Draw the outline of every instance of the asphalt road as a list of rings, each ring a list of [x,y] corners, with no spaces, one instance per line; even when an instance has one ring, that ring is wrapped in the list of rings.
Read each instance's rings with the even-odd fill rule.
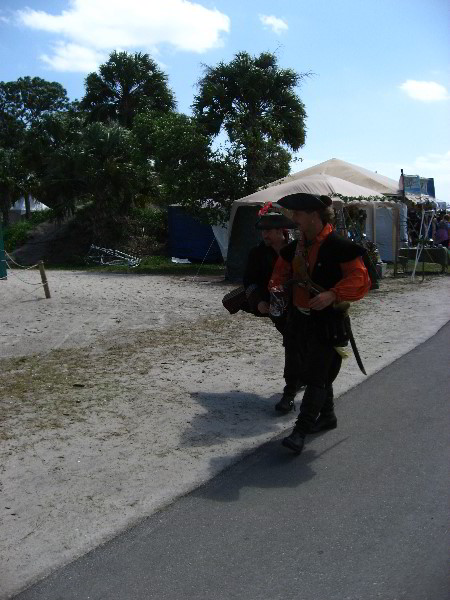
[[[432,338],[339,398],[337,410],[339,424],[337,430],[309,437],[305,452],[298,458],[282,446],[278,437],[194,492],[120,536],[64,568],[17,596],[17,600],[281,600],[448,600],[450,593],[448,570],[449,549],[447,527],[449,493],[448,450],[448,401],[450,385],[449,352],[449,323]]]

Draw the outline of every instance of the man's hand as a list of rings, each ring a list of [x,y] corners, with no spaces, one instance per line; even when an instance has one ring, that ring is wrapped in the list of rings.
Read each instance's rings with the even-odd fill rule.
[[[259,313],[262,314],[269,314],[270,308],[270,306],[268,302],[262,301],[258,303],[257,308]]]
[[[309,301],[309,308],[317,311],[322,310],[336,301],[336,293],[330,290],[320,293]]]

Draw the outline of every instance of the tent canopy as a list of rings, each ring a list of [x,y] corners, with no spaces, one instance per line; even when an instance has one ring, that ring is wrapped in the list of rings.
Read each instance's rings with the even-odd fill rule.
[[[24,215],[26,211],[25,200],[22,196],[19,200],[17,200],[10,210]],[[31,212],[42,211],[48,209],[48,207],[40,202],[30,197],[30,208]]]
[[[249,249],[261,239],[259,232],[255,228],[255,224],[259,207],[268,201],[275,202],[286,195],[299,192],[328,195],[337,199],[336,194],[349,197],[364,199],[370,197],[384,198],[383,194],[372,189],[366,188],[333,176],[319,173],[296,179],[258,191],[248,196],[235,201],[232,207],[228,229],[229,235],[229,240],[227,262],[227,277],[232,280],[239,280],[242,276]]]
[[[286,183],[293,180],[316,174],[327,174],[357,185],[374,190],[381,193],[397,193],[399,188],[397,181],[364,168],[336,158],[332,158],[309,168],[300,171],[274,182],[270,184],[271,186]]]
[[[265,189],[260,190],[250,195],[235,201],[233,204],[230,216],[229,228],[230,234],[236,212],[239,207],[245,205],[262,205],[266,202],[275,202],[286,195],[300,192],[324,195],[334,197],[338,194],[349,197],[361,198],[374,197],[383,198],[383,194],[377,191],[347,181],[330,175],[318,173],[291,180],[277,185],[272,185]]]

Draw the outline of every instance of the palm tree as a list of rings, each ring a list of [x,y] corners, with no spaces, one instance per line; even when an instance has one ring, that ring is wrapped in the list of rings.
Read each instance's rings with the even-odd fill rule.
[[[167,84],[167,77],[147,54],[137,53],[132,55],[125,52],[114,51],[107,62],[99,66],[99,73],[90,73],[85,80],[86,93],[80,104],[81,108],[87,110],[89,121],[116,121],[124,127],[131,128],[135,115],[145,109],[165,113],[175,108],[175,102],[172,93]]]
[[[295,87],[310,73],[298,74],[290,69],[283,69],[278,66],[276,56],[270,53],[263,53],[258,57],[253,57],[245,52],[239,52],[230,63],[220,63],[215,67],[205,67],[205,76],[198,81],[199,93],[194,99],[193,108],[195,117],[210,135],[217,136],[223,128],[245,164],[247,193],[251,193],[269,181],[288,174],[290,153],[288,160],[282,151],[284,147],[296,151],[304,144],[306,112],[303,104],[295,92]],[[278,156],[277,164],[278,168],[274,170],[270,156]]]

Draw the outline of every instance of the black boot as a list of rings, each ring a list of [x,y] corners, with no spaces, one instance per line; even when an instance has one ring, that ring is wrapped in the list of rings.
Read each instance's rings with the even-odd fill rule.
[[[303,449],[305,440],[305,435],[301,432],[296,429],[294,429],[292,433],[287,437],[282,440],[282,445],[288,448],[293,451],[297,454],[301,453]]]
[[[295,378],[294,382],[287,381],[283,391],[283,395],[279,402],[275,406],[275,410],[276,410],[285,414],[295,409],[295,405],[294,400],[296,395],[300,390],[305,389],[306,386],[307,385]]]
[[[300,408],[300,413],[298,417],[293,431],[290,436],[283,439],[282,444],[293,451],[298,454],[302,452],[306,435],[311,432],[312,427],[313,427],[326,400],[327,396],[327,389],[314,386],[308,385],[304,394]]]
[[[315,423],[311,428],[311,433],[316,433],[322,431],[331,430],[337,428],[337,418],[333,410],[331,413],[325,413],[321,412]]]
[[[284,394],[280,400],[275,406],[275,410],[276,410],[285,414],[286,414],[292,410],[295,409],[294,397],[290,395]]]
[[[304,394],[295,426],[296,429],[305,435],[311,432],[316,423],[318,417],[325,406],[328,398],[328,389],[308,385]]]
[[[322,431],[335,429],[337,426],[337,419],[334,410],[334,401],[333,388],[331,384],[327,389],[327,396],[325,402],[319,415],[315,423],[311,428],[311,433],[316,433]]]

